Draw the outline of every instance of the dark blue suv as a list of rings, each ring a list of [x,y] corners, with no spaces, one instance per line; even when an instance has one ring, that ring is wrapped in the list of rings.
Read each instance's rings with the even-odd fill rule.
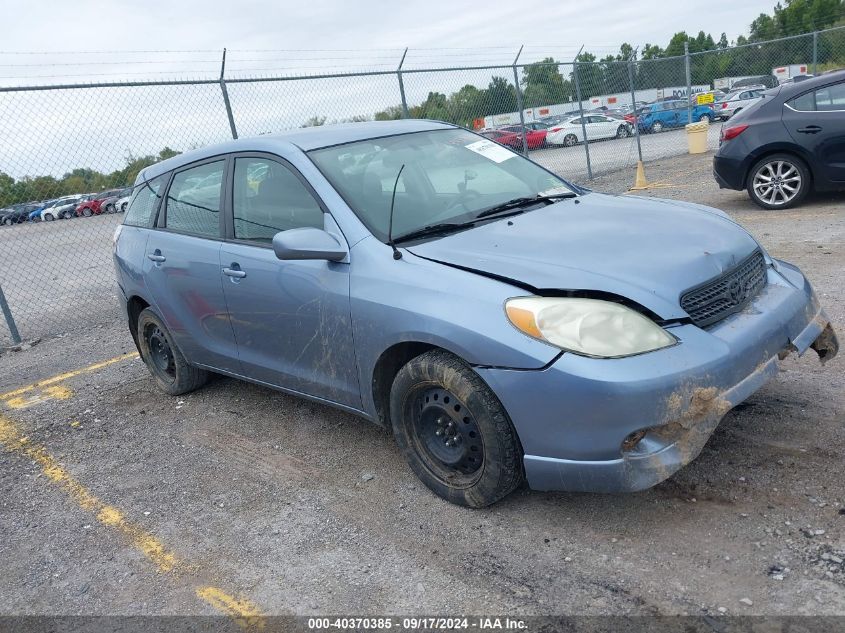
[[[845,71],[836,71],[797,83],[784,85],[765,92],[761,100],[738,113],[722,128],[719,148],[714,158],[714,175],[720,187],[738,190],[746,189],[754,202],[763,208],[780,209],[797,205],[810,190],[825,191],[845,189]]]

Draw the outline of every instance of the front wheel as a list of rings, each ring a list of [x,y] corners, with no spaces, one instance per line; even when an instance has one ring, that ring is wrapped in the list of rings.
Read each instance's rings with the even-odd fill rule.
[[[810,179],[809,172],[805,164],[796,157],[788,154],[775,154],[763,158],[754,165],[750,171],[747,186],[747,190],[752,201],[759,206],[766,209],[784,209],[797,205],[808,193],[810,186]]]
[[[167,328],[152,309],[146,308],[139,315],[137,325],[137,336],[141,356],[159,388],[169,395],[179,395],[195,390],[205,384],[209,373],[190,365],[175,345]]]
[[[45,214],[44,219],[46,221],[52,221],[55,219],[52,214]]]
[[[432,350],[410,361],[399,371],[392,385],[390,397],[390,416],[395,438],[404,456],[415,473],[425,485],[442,498],[459,505],[478,508],[495,503],[518,487],[523,480],[522,451],[515,431],[501,403],[471,367],[455,356],[442,350]]]
[[[92,209],[89,207],[85,207],[82,211],[82,215],[86,217],[90,217],[94,214],[93,213]]]

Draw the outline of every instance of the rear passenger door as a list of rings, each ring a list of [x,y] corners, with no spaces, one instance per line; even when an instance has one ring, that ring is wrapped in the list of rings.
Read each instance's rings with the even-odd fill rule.
[[[840,82],[806,93],[790,100],[783,109],[783,122],[794,141],[803,147],[813,156],[816,184],[824,186],[825,181],[837,187],[845,182],[845,82]]]
[[[189,362],[233,373],[241,373],[234,336],[226,307],[220,270],[220,254],[222,230],[221,207],[227,161],[219,157],[179,169],[174,173],[158,216],[156,230],[150,232],[144,255],[144,277],[149,287],[151,297],[180,350]]]
[[[221,252],[224,291],[235,334],[244,375],[258,381],[359,409],[361,404],[352,334],[349,292],[349,267],[347,263],[321,260],[280,261],[272,249],[272,237],[281,231],[309,227],[329,230],[342,242],[343,236],[302,176],[288,163],[277,157],[264,154],[242,154],[235,156],[231,171],[231,194],[226,203],[227,238]]]

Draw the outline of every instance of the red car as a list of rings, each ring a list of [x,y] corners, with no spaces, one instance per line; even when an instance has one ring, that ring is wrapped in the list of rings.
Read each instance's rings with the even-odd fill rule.
[[[517,151],[521,151],[523,147],[522,138],[522,125],[512,125],[492,130],[482,131],[480,134],[503,145],[505,145]],[[529,150],[537,149],[545,145],[547,128],[539,123],[530,123],[525,125],[525,133],[526,143]]]
[[[89,216],[101,214],[106,210],[104,204],[108,199],[113,198],[123,189],[115,189],[113,190],[107,190],[91,196],[79,203],[75,210],[76,216]]]

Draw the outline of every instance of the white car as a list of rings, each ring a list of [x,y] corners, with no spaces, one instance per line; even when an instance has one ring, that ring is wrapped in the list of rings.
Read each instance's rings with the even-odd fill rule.
[[[583,115],[583,126],[581,116],[567,117],[548,129],[546,139],[546,144],[555,145],[571,146],[584,141],[584,130],[589,141],[608,138],[626,138],[632,134],[632,126],[624,120],[594,113],[588,113]]]
[[[762,93],[767,89],[764,87],[754,87],[754,88],[738,90],[730,93],[721,101],[714,106],[714,110],[716,118],[722,120],[727,120],[742,109],[758,101],[762,98]]]
[[[70,195],[57,199],[51,206],[44,208],[41,212],[41,221],[51,221],[59,219],[67,219],[75,216],[75,208],[80,201],[85,197],[81,195]]]
[[[121,213],[125,212],[128,205],[131,199],[131,195],[127,195],[127,196],[117,199],[114,204],[116,212],[121,212]]]

